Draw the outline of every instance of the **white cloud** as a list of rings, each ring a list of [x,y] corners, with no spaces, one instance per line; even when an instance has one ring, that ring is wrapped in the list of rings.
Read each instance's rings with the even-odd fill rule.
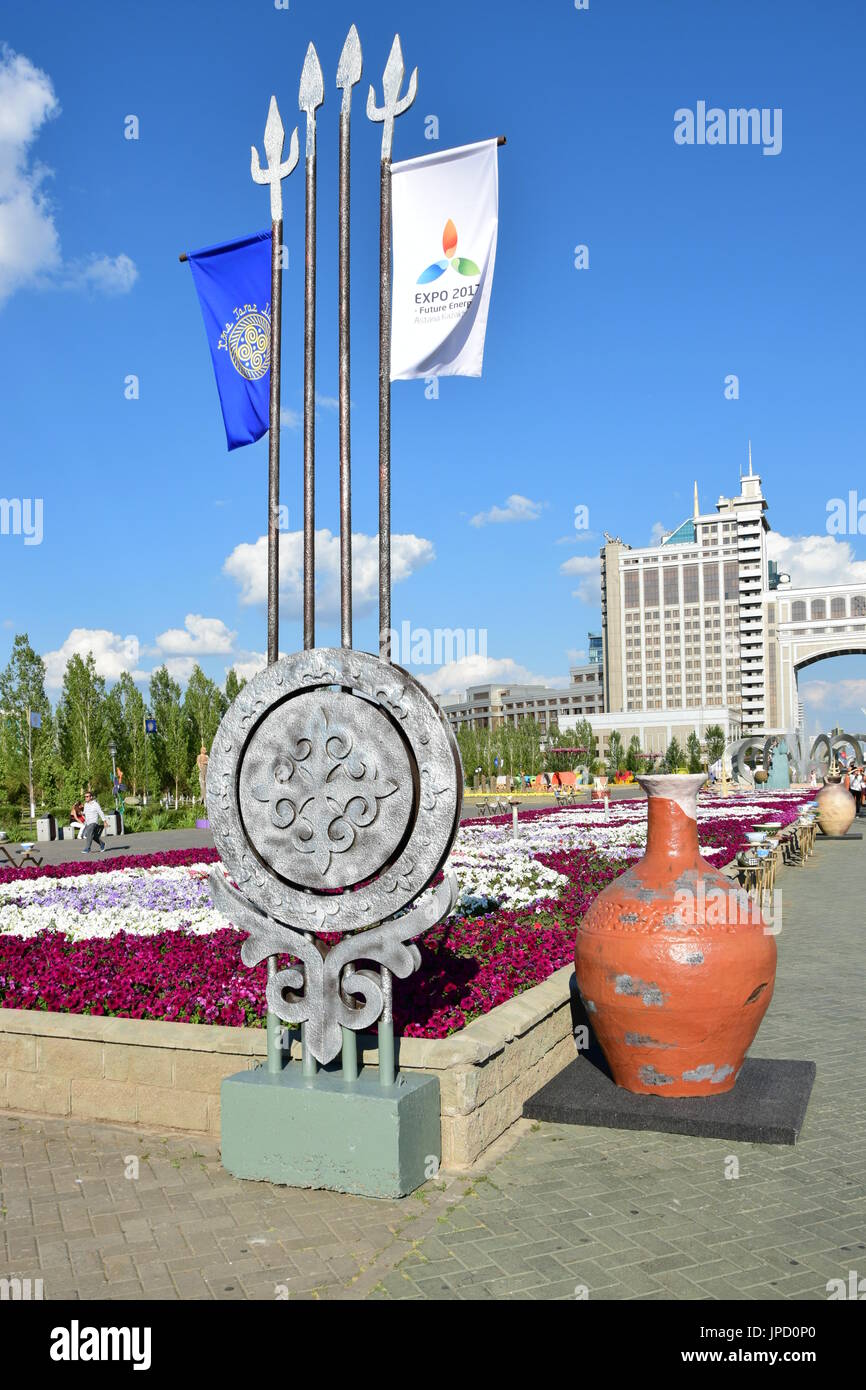
[[[864,723],[862,707],[866,706],[866,679],[847,679],[834,681],[818,680],[808,681],[801,678],[799,685],[799,694],[805,705],[815,711],[829,709],[830,713],[837,714],[846,711],[855,711],[859,721],[858,728],[850,729],[849,732],[857,732],[860,725]]]
[[[156,653],[195,657],[231,653],[237,634],[229,629],[223,621],[217,618],[208,618],[195,614],[188,614],[184,621],[184,629],[169,629],[156,637]]]
[[[301,412],[285,407],[281,407],[280,412],[280,427],[296,430],[301,427],[303,419]]]
[[[533,501],[519,494],[512,494],[507,499],[504,507],[495,505],[485,512],[479,512],[470,519],[470,524],[475,527],[481,527],[488,524],[534,521],[539,519],[544,503]]]
[[[339,404],[339,398],[322,394],[317,392],[315,397],[317,407],[331,411],[337,411]]]
[[[649,543],[652,547],[660,544],[663,538],[668,533],[668,529],[661,521],[656,521],[653,525],[651,531],[651,535]]]
[[[586,650],[580,649],[568,649],[566,654],[570,665],[578,665],[587,663],[588,658]]]
[[[267,666],[267,653],[240,652],[230,665],[225,668],[227,676],[230,669],[234,669],[239,680],[249,680]]]
[[[191,656],[175,656],[166,658],[159,664],[165,666],[170,676],[181,684],[185,684],[189,679],[196,664],[196,658]],[[152,675],[152,671],[148,676]]]
[[[27,59],[4,46],[0,52],[0,303],[20,285],[34,280],[60,265],[59,239],[43,186],[49,171],[30,161],[30,148],[44,123],[58,114],[60,110],[50,78]]]
[[[72,630],[59,649],[42,654],[46,668],[46,686],[56,690],[61,687],[66,666],[74,654],[86,659],[87,653],[92,652],[98,674],[110,681],[116,680],[123,671],[129,671],[136,680],[147,678],[138,668],[140,656],[140,644],[137,636],[131,635],[124,637],[106,630],[77,628]]]
[[[253,543],[240,543],[225,561],[223,572],[238,583],[242,605],[267,604],[267,538],[263,536]],[[326,529],[316,531],[316,611],[318,620],[327,623],[339,621],[340,612],[340,575],[339,538]],[[355,532],[352,537],[353,605],[357,617],[374,610],[378,595],[378,537]],[[303,534],[297,531],[280,535],[280,591],[288,617],[298,619],[302,612],[303,582]],[[410,534],[393,534],[391,549],[392,583],[399,583],[431,562],[436,557],[432,541]]]
[[[265,652],[259,653],[251,651],[240,651],[230,665],[225,667],[226,675],[233,668],[240,680],[250,680],[267,666],[267,656]],[[287,653],[280,651],[279,656],[281,660]]]
[[[44,188],[51,171],[32,158],[31,149],[45,123],[61,112],[50,77],[31,63],[29,59],[5,46],[0,47],[0,304],[16,290],[28,284],[41,287],[92,288],[111,293],[127,292],[138,275],[129,256],[94,256],[90,261],[64,266],[53,208]]]
[[[70,266],[64,281],[71,288],[91,288],[110,295],[127,293],[138,278],[138,270],[134,262],[126,254],[122,253],[113,258],[107,255],[95,256],[83,264]]]
[[[850,542],[831,535],[812,535],[801,537],[787,537],[772,531],[767,536],[767,556],[778,563],[780,571],[791,575],[792,585],[802,587],[866,582],[866,560],[856,560]]]
[[[560,566],[560,573],[571,576],[580,576],[578,588],[572,591],[572,596],[587,604],[598,605],[600,601],[601,566],[599,556],[572,556]]]
[[[422,674],[418,677],[436,696],[440,703],[447,703],[462,699],[468,687],[489,683],[501,684],[540,685],[556,688],[566,687],[570,681],[567,676],[549,677],[535,674],[510,658],[492,658],[480,655],[469,655],[458,660],[451,662],[428,674]]]

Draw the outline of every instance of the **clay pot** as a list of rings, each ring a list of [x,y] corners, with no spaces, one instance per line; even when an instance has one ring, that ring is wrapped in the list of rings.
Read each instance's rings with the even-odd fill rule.
[[[765,784],[768,780],[769,773],[764,768],[760,768],[754,771],[754,781],[758,784]]]
[[[577,983],[590,1020],[616,1083],[629,1091],[674,1097],[718,1095],[732,1089],[773,994],[777,947],[752,899],[699,856],[696,796],[706,777],[699,775],[638,776],[648,798],[648,835],[646,855],[608,886],[594,901],[578,929],[575,959]]]
[[[832,772],[825,778],[825,784],[817,797],[819,827],[824,835],[845,835],[855,819],[856,805],[853,795],[842,785],[841,774]]]

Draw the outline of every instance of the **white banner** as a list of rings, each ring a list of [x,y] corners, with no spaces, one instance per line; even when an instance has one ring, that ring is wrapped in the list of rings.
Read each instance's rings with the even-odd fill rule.
[[[498,224],[498,142],[494,139],[393,164],[392,168],[393,268],[391,380],[447,376],[480,376],[494,269]]]

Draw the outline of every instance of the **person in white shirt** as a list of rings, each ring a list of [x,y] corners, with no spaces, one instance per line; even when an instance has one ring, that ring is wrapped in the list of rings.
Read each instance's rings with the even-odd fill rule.
[[[107,819],[98,802],[90,792],[86,792],[84,802],[84,828],[80,835],[85,842],[83,852],[87,853],[91,852],[93,840],[96,840],[101,852],[106,852],[106,847],[102,838],[101,823]]]

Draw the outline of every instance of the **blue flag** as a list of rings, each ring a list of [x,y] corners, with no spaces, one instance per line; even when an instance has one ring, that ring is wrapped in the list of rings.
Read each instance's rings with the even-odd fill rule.
[[[261,232],[239,240],[202,249],[188,256],[204,319],[221,404],[229,451],[262,438],[269,428],[271,232]]]

